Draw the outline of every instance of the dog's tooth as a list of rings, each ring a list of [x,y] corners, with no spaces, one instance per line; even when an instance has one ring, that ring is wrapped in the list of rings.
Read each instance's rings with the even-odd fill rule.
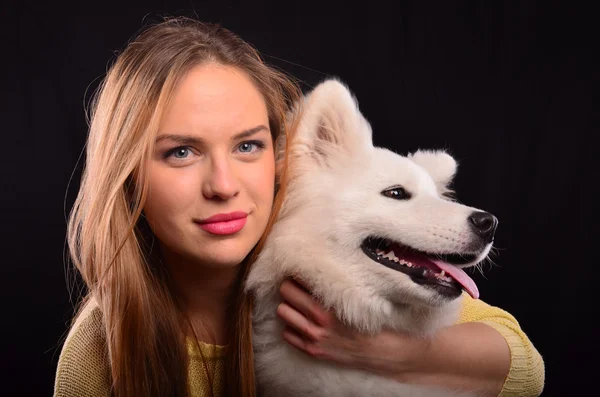
[[[439,273],[441,277],[444,277],[445,275],[445,271],[443,270]]]
[[[393,258],[394,262],[398,263],[400,260],[396,257]]]

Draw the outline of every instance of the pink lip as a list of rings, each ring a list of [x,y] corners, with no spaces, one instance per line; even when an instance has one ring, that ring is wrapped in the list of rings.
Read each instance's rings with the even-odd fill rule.
[[[232,234],[241,230],[246,224],[248,213],[240,211],[224,214],[218,214],[196,222],[202,229],[212,234],[223,235]]]

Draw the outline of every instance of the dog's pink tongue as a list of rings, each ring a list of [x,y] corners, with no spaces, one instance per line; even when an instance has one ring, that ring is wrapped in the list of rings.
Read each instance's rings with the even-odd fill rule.
[[[475,283],[462,269],[439,260],[416,252],[396,247],[395,251],[397,256],[419,266],[428,268],[435,271],[442,270],[449,276],[451,277],[459,283],[469,295],[475,299],[479,299],[479,292]]]
[[[449,275],[462,285],[465,290],[472,298],[477,299],[479,298],[479,292],[475,282],[470,276],[461,269],[457,267],[435,259],[431,259],[432,262],[447,274]]]

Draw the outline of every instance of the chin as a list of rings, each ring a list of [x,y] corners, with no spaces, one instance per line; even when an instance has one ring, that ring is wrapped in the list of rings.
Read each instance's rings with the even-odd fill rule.
[[[229,241],[221,241],[216,244],[208,243],[204,243],[201,251],[193,254],[197,259],[208,267],[217,268],[231,268],[239,266],[255,245],[244,244],[238,241],[231,240]]]
[[[215,268],[227,268],[227,269],[239,267],[239,266],[245,258],[245,256],[236,256],[232,257],[222,258],[224,257],[215,258],[215,260],[208,262],[208,266]]]

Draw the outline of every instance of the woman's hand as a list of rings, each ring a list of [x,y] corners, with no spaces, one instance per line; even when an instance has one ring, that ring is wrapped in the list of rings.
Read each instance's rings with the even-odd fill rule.
[[[441,330],[431,339],[420,338],[397,332],[385,331],[373,336],[362,335],[346,326],[332,313],[325,310],[298,281],[287,280],[282,283],[280,290],[283,301],[278,307],[277,314],[287,324],[283,334],[284,340],[312,357],[331,361],[344,366],[371,372],[405,383],[439,386],[452,389],[474,391],[483,396],[496,397],[500,392],[510,368],[510,352],[505,339],[497,330],[483,323],[472,322],[452,326]]]
[[[411,370],[418,360],[416,358],[423,354],[428,347],[428,342],[423,339],[412,338],[403,334],[384,331],[374,336],[363,335],[351,329],[345,325],[331,312],[324,310],[320,305],[301,284],[293,280],[286,280],[281,284],[280,292],[284,301],[280,304],[277,310],[278,315],[287,325],[282,336],[288,343],[313,357],[332,361],[345,366],[379,373],[384,375]]]

